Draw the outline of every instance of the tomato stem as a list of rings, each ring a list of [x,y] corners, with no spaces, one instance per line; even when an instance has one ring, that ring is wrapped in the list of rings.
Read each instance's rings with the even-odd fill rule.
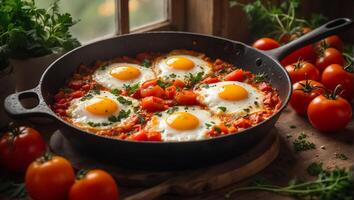
[[[342,93],[343,89],[342,91],[342,85],[340,84],[338,84],[333,91],[334,92],[328,92],[326,95],[327,98],[333,100],[335,100],[340,93]]]
[[[39,158],[38,159],[37,161],[41,163],[44,163],[51,160],[53,157],[53,153],[52,153],[48,151],[46,151],[44,155]]]
[[[21,129],[16,123],[12,122],[9,123],[9,128],[11,136],[14,137],[18,136],[18,135],[22,134],[24,129]]]
[[[77,173],[76,178],[77,180],[81,180],[81,179],[85,178],[85,177],[90,170],[88,169],[80,169]]]

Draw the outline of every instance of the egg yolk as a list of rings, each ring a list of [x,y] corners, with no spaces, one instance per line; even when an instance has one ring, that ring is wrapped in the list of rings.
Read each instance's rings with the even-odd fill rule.
[[[242,100],[247,98],[248,97],[248,93],[246,89],[245,90],[242,86],[231,84],[227,85],[224,85],[221,92],[218,93],[219,97],[225,100],[234,101]]]
[[[192,114],[185,112],[176,112],[168,117],[166,121],[169,126],[177,130],[191,130],[197,128],[199,124],[199,119],[195,116]]]
[[[135,67],[131,66],[120,66],[122,67],[117,67],[111,70],[110,75],[117,79],[122,80],[124,81],[129,80],[135,79],[139,77],[141,73],[140,70]]]
[[[113,113],[117,111],[118,107],[117,103],[111,99],[110,99],[106,97],[95,97],[95,98],[90,100],[89,104],[85,106],[85,109],[89,112],[95,115],[104,116],[109,116],[113,114]]]
[[[194,66],[194,62],[187,58],[183,57],[172,57],[174,58],[169,58],[166,62],[168,66],[174,69],[181,70],[189,70],[193,68]]]

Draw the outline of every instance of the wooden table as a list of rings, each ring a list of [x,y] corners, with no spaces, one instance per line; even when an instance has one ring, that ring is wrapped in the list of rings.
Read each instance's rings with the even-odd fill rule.
[[[276,125],[276,127],[279,133],[281,142],[280,153],[278,157],[273,163],[260,173],[240,183],[222,189],[217,191],[206,193],[196,196],[182,197],[185,199],[223,199],[224,194],[233,188],[246,185],[260,177],[265,178],[271,182],[280,185],[285,184],[291,179],[297,177],[301,179],[310,179],[306,172],[307,166],[314,161],[323,163],[324,167],[328,168],[332,168],[336,166],[347,167],[351,165],[354,159],[353,154],[353,145],[354,121],[352,120],[347,128],[340,132],[328,134],[321,133],[311,127],[306,118],[301,117],[295,114],[291,108],[287,108],[283,113]],[[251,191],[253,192],[240,192],[234,195],[233,199],[243,200],[262,199],[270,199],[275,200],[282,199],[293,199],[290,197],[282,196],[272,193]],[[295,153],[293,149],[293,142],[298,136],[302,132],[308,135],[308,140],[316,144],[316,149]],[[36,128],[42,132],[47,141],[50,136],[57,128],[53,124],[45,125],[41,125],[30,123]],[[121,187],[120,190],[123,197],[127,195],[134,194],[142,189],[137,188],[127,188]],[[340,160],[335,157],[335,153],[344,153],[348,158],[348,160]],[[182,199],[180,196],[166,195],[159,199]],[[6,199],[6,197],[0,197],[0,199]],[[5,175],[0,173],[0,176]]]

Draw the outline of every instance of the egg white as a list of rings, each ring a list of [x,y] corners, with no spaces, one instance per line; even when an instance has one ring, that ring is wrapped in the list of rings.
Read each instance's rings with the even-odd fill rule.
[[[188,107],[182,106],[177,106],[169,109],[165,111],[153,116],[147,124],[145,128],[148,131],[160,131],[162,136],[162,141],[186,141],[199,140],[207,138],[206,133],[212,128],[211,126],[215,125],[220,124],[220,119],[213,115],[208,111],[201,108],[197,106]],[[186,131],[177,130],[169,126],[166,121],[168,117],[175,112],[187,112],[193,115],[199,119],[199,126],[192,130],[184,130]]]
[[[72,123],[80,127],[99,129],[105,129],[117,126],[117,125],[124,124],[128,119],[134,115],[134,107],[139,106],[139,102],[133,98],[122,96],[120,97],[126,100],[131,102],[131,105],[124,104],[120,103],[117,99],[118,97],[111,93],[106,91],[100,91],[99,94],[90,93],[93,97],[89,99],[84,100],[84,97],[74,99],[69,103],[71,104],[67,110],[67,114],[71,117]],[[123,119],[119,122],[112,122],[107,119],[111,116],[104,116],[96,115],[86,110],[85,106],[89,105],[98,97],[106,97],[114,101],[118,106],[117,112],[112,113],[112,116],[118,116],[120,111],[131,112],[127,118]],[[102,124],[97,127],[91,124]]]
[[[263,110],[263,103],[264,95],[258,90],[254,87],[246,83],[235,81],[223,81],[225,82],[220,82],[212,84],[202,85],[194,91],[198,94],[197,99],[209,108],[213,112],[219,114],[231,114],[235,117],[239,117],[259,111]],[[248,93],[248,97],[244,99],[235,101],[231,101],[220,98],[218,94],[223,90],[223,86],[230,84],[238,85],[246,89]],[[227,109],[224,112],[222,109],[223,107]]]
[[[107,88],[112,89],[124,89],[124,86],[138,83],[141,84],[144,82],[155,78],[155,75],[151,68],[147,68],[140,65],[129,63],[114,63],[107,66],[99,68],[93,73],[93,79],[98,83]],[[126,66],[131,66],[136,68],[140,70],[140,74],[137,78],[130,80],[120,80],[110,75],[111,70],[115,69],[113,68],[123,67]]]
[[[189,79],[190,75],[196,76],[199,73],[203,73],[203,78],[204,78],[212,72],[211,64],[205,61],[201,58],[197,56],[184,54],[169,54],[169,55],[162,57],[160,57],[156,58],[153,64],[153,69],[157,75],[157,77],[165,81],[169,81],[178,79],[183,81],[185,82]],[[191,69],[187,70],[183,70],[175,69],[171,67],[166,63],[168,59],[174,58],[175,57],[184,57],[190,60],[194,63],[194,67]]]

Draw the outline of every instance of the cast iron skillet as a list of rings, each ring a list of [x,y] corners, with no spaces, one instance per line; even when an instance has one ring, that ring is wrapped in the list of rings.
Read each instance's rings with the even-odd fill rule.
[[[217,37],[199,34],[182,32],[155,32],[124,35],[92,43],[75,49],[67,53],[50,65],[42,76],[38,86],[33,89],[9,95],[5,100],[5,109],[12,117],[37,116],[50,116],[60,123],[60,128],[65,137],[79,150],[96,157],[128,168],[164,170],[194,168],[219,162],[238,155],[246,151],[262,139],[274,125],[288,102],[291,92],[291,83],[286,72],[278,61],[294,50],[305,45],[315,42],[325,37],[336,33],[349,27],[352,23],[351,19],[339,18],[328,23],[307,34],[295,41],[271,51],[260,51],[239,42]],[[90,64],[97,60],[103,60],[125,55],[134,55],[140,52],[167,52],[174,49],[186,49],[201,52],[213,58],[220,58],[235,65],[255,73],[264,73],[268,74],[271,84],[278,90],[282,104],[281,109],[271,117],[261,123],[238,134],[230,134],[225,136],[197,141],[179,142],[139,142],[122,140],[99,136],[79,129],[64,121],[47,106],[53,103],[53,96],[81,63]],[[25,109],[18,100],[29,97],[37,97],[40,103],[32,109]]]

